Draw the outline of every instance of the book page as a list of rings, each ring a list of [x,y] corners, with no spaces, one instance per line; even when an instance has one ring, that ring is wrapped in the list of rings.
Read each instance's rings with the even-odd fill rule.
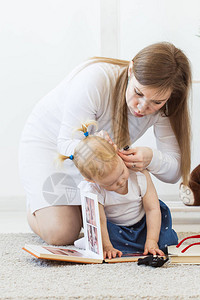
[[[25,244],[25,245],[22,249],[26,251],[31,254],[37,258],[43,259],[58,260],[71,262],[84,263],[101,263],[104,261],[103,260],[96,257],[93,256],[95,255],[91,255],[85,250],[77,250],[68,246],[44,246],[28,244]]]
[[[80,257],[84,257],[85,255],[79,251],[72,249],[60,247],[44,246],[43,245],[43,249],[45,249],[53,254],[59,255],[72,256]]]
[[[181,246],[177,248],[177,247],[173,245],[174,246],[168,246],[168,249],[169,255],[187,256],[199,256],[200,258],[200,245],[196,245],[192,246],[183,253],[181,251],[187,247],[189,245],[181,245]]]
[[[67,257],[86,257],[90,258],[85,250],[77,249],[70,248],[70,246],[45,246],[41,245],[25,244],[25,245],[23,249],[36,255],[40,257],[40,256],[44,256],[49,257],[49,256],[54,257],[52,256],[57,256],[62,257],[60,256]]]
[[[92,193],[82,192],[81,194],[82,212],[83,220],[84,234],[86,241],[86,251],[89,253],[94,255],[94,257],[98,258],[103,259],[103,250],[102,245],[101,230],[99,213],[99,209],[98,204],[97,195]]]

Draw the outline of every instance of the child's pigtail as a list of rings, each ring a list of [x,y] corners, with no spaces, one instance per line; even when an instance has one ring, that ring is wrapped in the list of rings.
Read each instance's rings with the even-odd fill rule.
[[[96,126],[97,129],[97,122],[93,120],[89,120],[91,121],[87,121],[87,122],[82,124],[81,126],[82,127],[75,130],[73,131],[81,131],[83,132],[85,137],[86,137],[90,134],[88,132],[88,128],[91,124],[92,125]],[[59,153],[56,159],[55,158],[56,167],[58,168],[62,167],[62,163],[66,160],[68,159],[73,160],[74,158],[74,156],[73,155],[67,156],[60,154]]]
[[[84,134],[86,138],[88,135],[88,128],[91,124],[92,125],[96,126],[96,130],[97,128],[97,122],[93,120],[91,120],[87,122],[82,124],[81,128],[76,129],[76,131],[82,131]]]
[[[63,162],[67,159],[71,159],[72,161],[74,157],[73,155],[67,156],[60,154],[59,153],[55,159],[54,164],[55,162],[56,169],[61,169],[63,165]]]
[[[69,159],[73,160],[74,156],[73,155],[67,156],[65,156],[61,154],[60,155],[59,153],[58,158],[60,161],[65,161],[63,160]]]

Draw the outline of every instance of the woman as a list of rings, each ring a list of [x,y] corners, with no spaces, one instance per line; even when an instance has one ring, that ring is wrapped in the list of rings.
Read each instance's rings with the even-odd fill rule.
[[[83,136],[74,135],[74,129],[79,127],[86,120],[94,120],[98,121],[99,130],[104,129],[115,143],[119,149],[131,144],[144,134],[149,127],[153,126],[158,149],[151,149],[147,147],[139,147],[121,152],[121,156],[124,160],[127,167],[137,171],[145,168],[163,182],[176,183],[182,175],[184,184],[187,184],[190,167],[190,128],[188,106],[188,95],[191,84],[191,72],[188,60],[181,50],[169,43],[158,43],[149,46],[140,51],[131,62],[105,58],[94,58],[79,67],[58,86],[39,102],[27,120],[22,136],[20,147],[20,171],[22,180],[27,196],[28,221],[33,231],[48,243],[60,245],[73,243],[79,234],[82,222],[81,216],[79,191],[77,187],[82,178],[72,163],[66,162],[62,170],[57,169],[54,162],[57,153],[68,156],[72,154],[75,147]]]

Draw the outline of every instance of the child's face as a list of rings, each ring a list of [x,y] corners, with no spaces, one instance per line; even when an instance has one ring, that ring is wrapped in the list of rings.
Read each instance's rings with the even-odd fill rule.
[[[117,160],[118,158],[118,163],[115,169],[107,176],[101,179],[95,180],[94,181],[100,186],[105,189],[109,191],[112,191],[119,192],[125,188],[129,176],[129,172],[128,169],[121,158],[118,155]]]

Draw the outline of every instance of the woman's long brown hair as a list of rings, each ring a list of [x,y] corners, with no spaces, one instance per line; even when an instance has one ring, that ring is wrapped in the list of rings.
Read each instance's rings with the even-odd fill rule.
[[[151,45],[141,50],[133,59],[133,69],[134,75],[140,84],[154,88],[158,88],[159,91],[165,91],[171,88],[172,92],[171,95],[166,105],[161,108],[163,115],[168,116],[173,130],[179,144],[181,155],[181,172],[184,184],[188,184],[191,164],[191,132],[189,111],[188,104],[189,93],[191,86],[191,70],[189,61],[183,52],[170,43],[163,42]],[[121,148],[127,144],[129,144],[130,139],[129,135],[127,109],[126,99],[125,97],[128,80],[128,71],[129,61],[99,57],[93,58],[93,62],[103,62],[118,65],[123,69],[118,78],[112,95],[112,126],[114,134],[115,143]]]

